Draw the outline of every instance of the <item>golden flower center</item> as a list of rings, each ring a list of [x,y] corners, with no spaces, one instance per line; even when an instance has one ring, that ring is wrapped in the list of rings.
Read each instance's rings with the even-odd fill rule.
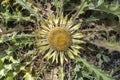
[[[48,37],[47,35],[48,39],[49,45],[54,49],[58,51],[62,51],[65,50],[71,45],[72,41],[71,35],[69,31],[63,28],[59,27],[55,27],[48,33]]]

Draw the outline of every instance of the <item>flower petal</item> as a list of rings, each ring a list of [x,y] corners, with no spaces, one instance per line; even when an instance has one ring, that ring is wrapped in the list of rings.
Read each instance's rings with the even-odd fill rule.
[[[60,52],[60,63],[63,64],[64,60],[64,56],[63,52]]]
[[[67,54],[65,51],[63,56],[65,61],[68,62],[68,60],[65,55],[66,54]]]
[[[58,55],[60,54],[57,53],[55,58],[56,62],[57,64],[58,62]]]
[[[57,55],[58,55],[56,51],[53,52],[52,63],[54,62]]]
[[[38,46],[39,51],[42,55],[43,54],[48,50],[50,49],[49,46],[44,46],[40,47]]]
[[[75,43],[79,44],[86,43],[82,40],[74,39],[72,39],[74,45]]]
[[[67,22],[66,26],[68,30],[69,29],[70,29],[73,24],[73,21],[71,17]]]
[[[72,53],[69,49],[68,54],[68,55],[70,59],[74,59],[73,51]]]
[[[48,52],[48,54],[47,52],[43,58],[49,58],[50,55],[51,57],[51,54],[53,51],[51,48]]]
[[[79,51],[76,49],[74,47],[71,51],[70,49],[71,53],[72,53],[76,56],[78,56]]]
[[[70,27],[71,32],[73,30],[78,30],[80,27],[81,23],[77,23],[79,24],[76,24]]]
[[[61,16],[60,21],[60,26],[63,27],[68,27],[66,26],[67,22],[68,16],[62,17],[64,16]]]
[[[78,32],[74,34],[71,36],[74,38],[83,38],[85,36],[81,33]]]
[[[70,47],[73,49],[78,49],[76,50],[82,49],[82,47],[76,44],[75,46],[75,44]]]

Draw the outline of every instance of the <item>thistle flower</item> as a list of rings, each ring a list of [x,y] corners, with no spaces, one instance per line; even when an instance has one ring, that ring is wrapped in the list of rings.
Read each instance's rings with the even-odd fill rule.
[[[50,60],[53,62],[57,62],[56,63],[60,62],[62,64],[65,62],[63,61],[68,61],[68,59],[75,59],[76,56],[79,56],[79,49],[81,49],[81,48],[80,44],[85,42],[81,41],[83,40],[80,40],[83,36],[84,35],[77,30],[80,28],[80,23],[75,24],[75,22],[73,18],[68,19],[68,18],[66,15],[65,17],[61,15],[61,16],[48,17],[48,18],[41,22],[41,24],[40,29],[39,29],[35,31],[36,39],[36,44],[39,50],[40,54],[43,54],[45,59]]]

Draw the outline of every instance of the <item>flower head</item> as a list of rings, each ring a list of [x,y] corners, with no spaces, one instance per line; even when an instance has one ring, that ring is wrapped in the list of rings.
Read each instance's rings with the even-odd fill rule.
[[[43,21],[41,23],[40,29],[36,30],[36,35],[37,39],[36,40],[36,44],[39,50],[39,52],[43,54],[45,59],[49,60],[53,60],[51,61],[54,62],[58,63],[60,60],[60,62],[62,65],[64,61],[68,61],[68,59],[75,59],[76,56],[79,56],[79,49],[81,49],[81,48],[80,44],[84,42],[80,39],[83,37],[83,34],[77,30],[80,28],[80,23],[75,24],[74,20],[71,17],[69,20],[67,16],[63,17],[64,16],[58,16],[60,17],[54,16],[56,17],[49,17]]]

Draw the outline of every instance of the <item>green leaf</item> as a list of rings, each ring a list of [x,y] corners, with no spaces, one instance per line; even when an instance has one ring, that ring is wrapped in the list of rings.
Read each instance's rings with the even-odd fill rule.
[[[96,3],[96,4],[95,3],[95,2],[90,2],[89,5],[89,9],[98,11],[102,11],[103,12],[112,14],[118,16],[120,22],[120,6],[118,2],[116,2],[109,4],[105,3],[104,0],[100,0],[97,2]],[[97,5],[95,6],[92,5]]]
[[[33,78],[31,74],[27,72],[24,76],[24,79],[27,80],[35,80],[34,77]]]
[[[5,69],[1,69],[3,70],[0,70],[0,80],[4,75],[5,77]]]
[[[75,79],[73,80],[83,80],[83,78],[82,71],[81,73],[80,71],[76,73],[77,75]]]
[[[12,70],[12,64],[6,64],[8,65],[4,65],[4,68],[8,70]]]
[[[16,3],[14,4],[18,4],[21,5],[23,9],[27,9],[29,11],[31,16],[34,16],[38,19],[36,20],[40,20],[40,18],[42,18],[38,13],[39,9],[36,7],[32,5],[34,4],[27,2],[29,1],[20,0],[16,0]],[[30,20],[31,20],[31,19],[30,18]]]
[[[81,0],[81,5],[80,5],[78,10],[77,11],[74,16],[74,18],[77,18],[79,15],[84,13],[86,7],[87,9],[89,5],[88,6],[88,1],[86,0]]]
[[[5,78],[5,80],[13,80],[13,77],[9,76],[10,77]]]
[[[85,60],[85,59],[81,57],[76,59],[78,62],[82,62],[84,66],[86,66],[87,69],[91,72],[92,72],[92,75],[94,73],[99,80],[102,78],[104,80],[116,80],[110,76],[112,75],[110,75],[104,72],[100,69],[96,67],[95,66],[88,63],[89,62]]]
[[[0,71],[3,67],[3,63],[1,59],[0,60]]]
[[[10,40],[10,38],[6,35],[2,35],[0,41],[0,43],[2,43]]]
[[[103,59],[105,62],[109,62],[110,60],[111,59],[107,56],[103,55]]]
[[[98,2],[97,6],[99,6],[103,4],[104,2],[104,0],[98,0]]]
[[[81,66],[79,65],[81,64],[76,64],[75,68],[74,69],[75,73],[76,72],[80,71]]]

